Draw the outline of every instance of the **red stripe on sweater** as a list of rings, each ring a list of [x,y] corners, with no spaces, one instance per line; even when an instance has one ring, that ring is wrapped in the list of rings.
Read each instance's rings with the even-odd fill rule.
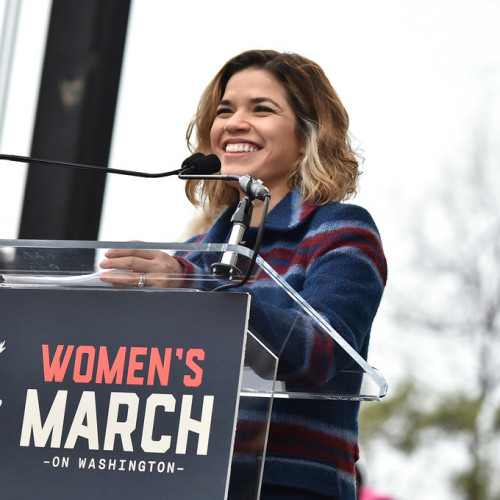
[[[272,422],[271,434],[275,436],[284,436],[288,438],[291,436],[298,437],[306,444],[307,443],[320,445],[324,447],[328,447],[332,446],[346,454],[354,457],[356,455],[358,447],[356,443],[342,437],[334,436],[328,432],[311,429],[304,425],[300,425],[296,423],[282,423]]]
[[[296,446],[289,444],[280,444],[270,441],[267,448],[268,456],[273,454],[282,457],[286,454],[287,456],[295,455],[303,460],[303,457],[307,456],[317,460],[319,458],[331,464],[338,469],[346,473],[354,475],[355,467],[354,460],[350,460],[345,458],[333,455],[329,453],[320,451],[316,449],[311,449],[304,446]]]
[[[301,460],[304,456],[320,458],[349,473],[354,473],[354,462],[358,459],[359,453],[358,445],[347,440],[327,433],[310,429],[296,424],[280,423],[272,422],[268,444],[268,453],[279,455],[297,455]],[[240,420],[238,424],[238,433],[243,432],[251,439],[243,440],[236,439],[235,446],[240,452],[249,452],[249,443],[255,442],[250,438],[253,433],[257,439],[261,435],[263,428],[263,422],[246,421]],[[319,448],[337,450],[338,454],[333,451],[323,451]],[[289,443],[291,438],[295,443]],[[280,442],[282,438],[285,442]]]
[[[262,257],[269,262],[273,262],[273,267],[280,274],[284,274],[291,266],[298,265],[306,269],[310,262],[329,252],[345,247],[352,247],[357,248],[370,258],[376,267],[385,285],[387,277],[385,257],[380,257],[384,255],[378,239],[372,232],[366,230],[350,228],[346,229],[318,234],[304,239],[301,243],[300,248],[305,250],[317,247],[316,251],[312,253],[306,252],[297,253],[297,249],[288,249],[277,247],[273,248],[268,252],[262,253]],[[341,236],[351,234],[355,234],[362,237],[362,241],[353,241],[351,238]],[[288,265],[281,265],[274,262],[281,260],[287,261]],[[328,240],[326,244],[324,240]]]

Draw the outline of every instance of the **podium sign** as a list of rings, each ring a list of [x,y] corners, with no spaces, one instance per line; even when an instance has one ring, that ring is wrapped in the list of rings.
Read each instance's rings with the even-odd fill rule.
[[[222,499],[226,495],[233,447],[249,306],[249,294],[233,293],[218,294],[161,290],[38,288],[0,288],[0,476],[2,497],[14,499],[35,498],[65,499],[110,498],[171,498]]]
[[[219,292],[227,280],[211,271],[225,251],[235,253],[242,276],[255,259],[252,251],[242,246],[223,244],[0,240],[0,498],[150,498],[255,500],[259,498],[273,402],[276,398],[365,401],[380,401],[388,391],[384,377],[261,257],[257,257],[250,277],[236,292]],[[109,248],[162,251],[186,258],[183,276],[148,272],[148,283],[158,280],[166,289],[108,287],[100,279],[99,265]],[[290,383],[290,368],[301,370],[302,362],[294,353],[307,353],[311,331],[321,344],[334,347],[338,371],[328,383],[318,389],[306,383]]]

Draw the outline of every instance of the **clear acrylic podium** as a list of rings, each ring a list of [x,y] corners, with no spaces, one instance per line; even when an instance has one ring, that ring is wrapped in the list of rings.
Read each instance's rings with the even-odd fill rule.
[[[356,352],[330,325],[259,256],[249,282],[231,291],[212,292],[227,282],[212,273],[209,265],[219,262],[223,252],[234,252],[243,275],[252,257],[252,251],[242,246],[218,244],[0,240],[0,414],[0,446],[4,457],[0,469],[12,468],[10,484],[8,471],[2,473],[2,483],[9,485],[12,499],[21,481],[16,460],[26,468],[25,472],[40,478],[39,489],[47,488],[44,477],[51,484],[50,498],[64,498],[69,490],[75,499],[76,484],[86,484],[81,498],[137,498],[137,484],[148,485],[147,498],[164,498],[167,490],[176,498],[258,498],[273,398],[380,401],[388,389],[383,376]],[[99,264],[108,248],[154,249],[187,258],[197,271],[180,276],[148,275],[148,284],[160,278],[175,283],[175,288],[134,288],[110,286],[99,280]],[[287,357],[287,344],[310,328],[333,340],[344,361],[328,390],[315,391],[280,376],[279,362]],[[163,420],[177,409],[182,400],[181,421],[185,402],[192,403],[185,448],[179,448],[180,437],[167,437]],[[142,423],[142,440],[132,422],[131,413]],[[56,417],[63,400],[68,401],[64,418]],[[248,428],[248,414],[258,414],[262,417]],[[120,365],[128,383],[117,382]],[[104,398],[107,413],[96,415]],[[105,445],[109,434],[119,446]],[[222,470],[206,474],[207,464]],[[73,374],[67,386],[63,380],[72,368]],[[175,444],[177,455],[166,461]],[[205,451],[199,452],[204,431]],[[58,431],[62,439],[53,443]],[[78,464],[71,473],[69,463]],[[19,390],[13,392],[19,378]],[[203,407],[194,406],[199,399]]]

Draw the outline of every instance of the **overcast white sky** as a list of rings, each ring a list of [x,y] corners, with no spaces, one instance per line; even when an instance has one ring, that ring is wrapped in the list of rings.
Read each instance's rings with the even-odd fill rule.
[[[391,283],[397,284],[404,272],[406,246],[403,232],[412,207],[432,192],[443,166],[466,159],[473,147],[471,137],[480,120],[489,120],[483,130],[498,148],[500,105],[500,0],[254,0],[248,4],[227,0],[174,2],[162,0],[133,0],[110,167],[158,172],[177,168],[188,153],[183,136],[201,93],[220,66],[231,56],[250,48],[270,48],[301,53],[321,64],[351,116],[351,130],[366,159],[357,202],[370,210],[381,231],[389,261]],[[100,240],[179,241],[193,210],[184,198],[182,181],[170,177],[162,180],[108,176]],[[12,154],[28,155],[50,3],[46,0],[23,0],[9,99],[0,152]],[[25,173],[22,165],[0,163],[0,238],[16,238]],[[385,359],[375,364],[390,379],[392,365]],[[6,0],[0,0],[1,13]],[[383,328],[383,319],[375,323]]]
[[[112,158],[113,166],[159,171],[175,168],[189,154],[185,146],[184,133],[202,91],[217,69],[230,57],[248,48],[270,48],[301,53],[320,63],[333,83],[350,114],[352,134],[357,138],[366,158],[359,202],[368,205],[383,230],[385,217],[393,213],[393,194],[404,192],[404,198],[431,180],[433,173],[448,157],[467,153],[467,137],[484,95],[500,81],[499,37],[496,22],[500,17],[500,4],[491,0],[463,1],[314,0],[307,2],[291,0],[253,1],[250,9],[230,1],[164,2],[160,0],[142,0],[133,4]],[[180,238],[184,223],[178,210],[189,210],[178,180],[140,180],[115,177],[109,178],[106,203],[100,238],[106,240],[136,238],[152,241],[168,241]]]

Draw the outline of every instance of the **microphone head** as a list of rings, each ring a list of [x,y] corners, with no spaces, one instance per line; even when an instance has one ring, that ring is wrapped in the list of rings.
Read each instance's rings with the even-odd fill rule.
[[[190,162],[189,167],[184,173],[188,175],[210,175],[220,171],[221,165],[220,159],[214,154],[212,154],[205,156],[200,153],[196,153],[196,154],[189,158]],[[193,159],[192,158],[197,155],[202,155]]]
[[[204,155],[203,154],[198,152],[199,153],[194,153],[194,154],[184,160],[181,165],[181,169],[185,169],[190,167],[193,166],[193,162],[198,159],[204,157]]]

